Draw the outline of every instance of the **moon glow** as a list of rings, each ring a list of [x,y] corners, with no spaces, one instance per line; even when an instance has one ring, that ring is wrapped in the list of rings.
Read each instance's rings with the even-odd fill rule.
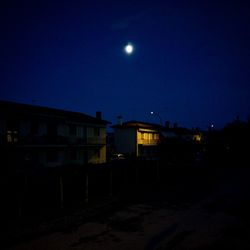
[[[134,49],[132,45],[131,44],[127,44],[124,49],[127,54],[131,54],[132,53]]]

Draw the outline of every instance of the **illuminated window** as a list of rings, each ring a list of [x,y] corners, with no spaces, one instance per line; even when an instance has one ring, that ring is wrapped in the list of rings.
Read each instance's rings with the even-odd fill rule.
[[[201,140],[201,135],[194,135],[193,137],[193,141],[194,140],[198,142],[202,141]]]
[[[6,122],[8,123],[7,124],[6,129],[7,127],[6,137],[7,143],[17,143],[18,141],[18,135],[19,125],[18,121],[14,120],[10,120]]]
[[[149,140],[152,140],[153,136],[150,132],[149,136]]]
[[[159,134],[154,134],[154,139],[157,140],[159,139]]]
[[[141,133],[141,139],[144,140],[144,133]]]
[[[18,141],[18,131],[14,131],[8,130],[7,133],[7,143],[17,143]]]
[[[7,142],[10,143],[12,142],[12,136],[11,131],[7,131]]]
[[[141,132],[138,132],[137,134],[137,138],[140,139],[141,139]]]

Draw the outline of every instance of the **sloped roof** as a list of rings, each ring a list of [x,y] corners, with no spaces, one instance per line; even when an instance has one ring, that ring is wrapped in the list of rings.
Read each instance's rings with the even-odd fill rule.
[[[130,121],[124,122],[123,121],[122,125],[118,124],[112,126],[112,128],[129,128],[133,127],[138,128],[147,128],[160,129],[164,127],[160,126],[162,125],[156,124],[145,122],[133,120]]]
[[[112,126],[112,128],[120,128],[122,129],[134,127],[137,128],[141,128],[156,129],[161,131],[161,133],[173,133],[177,135],[196,134],[199,132],[192,129],[190,129],[183,127],[171,127],[171,128],[163,126],[159,124],[157,124],[145,122],[133,120],[129,120],[131,121],[123,122],[122,125],[117,124]]]
[[[53,108],[48,107],[25,104],[7,101],[4,101],[0,100],[0,112],[6,114],[6,115],[10,114],[19,115],[23,115],[27,116],[36,114],[37,115],[51,116],[59,118],[63,118],[63,119],[72,121],[90,123],[106,125],[111,123],[109,121],[103,120],[83,113]]]

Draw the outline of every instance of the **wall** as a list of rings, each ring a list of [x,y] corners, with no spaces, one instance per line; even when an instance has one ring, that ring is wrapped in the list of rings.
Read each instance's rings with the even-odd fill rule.
[[[67,121],[60,119],[55,120],[52,116],[47,116],[39,117],[38,114],[18,118],[19,128],[18,136],[22,137],[14,149],[19,148],[17,154],[24,164],[28,163],[38,167],[39,166],[54,167],[67,164],[77,164],[82,165],[88,163],[88,158],[90,163],[102,163],[106,162],[106,128],[104,125],[88,124],[84,123]],[[0,143],[3,144],[6,139],[6,117],[0,119]],[[51,123],[56,125],[55,139],[47,140],[48,132],[48,125]],[[35,134],[31,136],[31,128],[34,123],[38,124],[38,130]],[[48,157],[54,150],[58,156],[53,160],[49,161]],[[70,126],[72,123],[76,128],[76,134],[70,134]],[[72,147],[76,152],[76,158],[74,159],[70,158]],[[87,134],[91,139],[90,146],[86,140]],[[12,156],[16,154],[13,149]]]
[[[114,138],[115,142],[115,146],[117,153],[132,154],[136,154],[137,156],[136,135],[136,128],[128,128],[118,129],[120,128],[116,129],[115,130]]]

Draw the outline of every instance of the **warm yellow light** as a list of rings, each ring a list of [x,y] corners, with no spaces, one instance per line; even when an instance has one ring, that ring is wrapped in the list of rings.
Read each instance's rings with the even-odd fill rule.
[[[193,139],[198,142],[200,142],[202,138],[201,139],[201,135],[194,135]]]

